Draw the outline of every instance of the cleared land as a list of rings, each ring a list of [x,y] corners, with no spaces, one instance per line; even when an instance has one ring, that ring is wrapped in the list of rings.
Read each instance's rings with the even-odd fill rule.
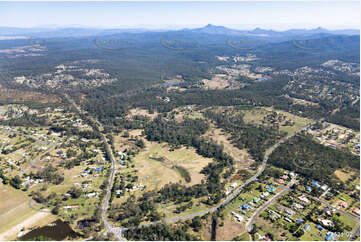
[[[7,186],[1,184],[0,187],[0,240],[12,239],[15,238],[17,233],[23,228],[28,228],[31,226],[37,226],[43,220],[47,217],[52,215],[49,213],[39,212],[30,207],[28,203],[32,200],[26,194],[20,191]]]
[[[210,130],[203,136],[207,137],[224,146],[224,152],[231,156],[234,159],[235,163],[235,168],[240,169],[246,169],[250,167],[250,166],[254,161],[252,158],[245,149],[239,149],[232,144],[230,140],[230,135],[226,133],[222,132],[222,130],[220,129],[215,128],[212,124]]]
[[[60,98],[59,98],[54,95],[46,95],[38,92],[30,91],[25,91],[5,88],[4,86],[0,85],[0,100],[3,101],[20,101],[18,102],[27,101],[31,101],[43,103],[55,103],[60,101]]]
[[[158,189],[166,184],[171,182],[175,183],[179,182],[188,185],[199,184],[204,176],[199,172],[213,159],[205,158],[197,154],[193,148],[180,148],[170,152],[169,147],[166,143],[158,143],[145,141],[146,149],[134,157],[135,166],[139,180],[142,184],[146,185],[148,189]],[[181,166],[189,173],[191,180],[190,182],[186,182],[180,173],[180,172],[173,168],[173,166]]]

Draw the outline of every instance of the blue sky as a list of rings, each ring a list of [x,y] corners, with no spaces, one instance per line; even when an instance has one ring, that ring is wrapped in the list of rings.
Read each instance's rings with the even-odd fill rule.
[[[209,23],[242,29],[251,29],[257,27],[272,29],[307,28],[314,28],[319,26],[331,29],[344,28],[359,28],[360,20],[360,3],[356,1],[345,1],[340,2],[330,1],[302,2],[226,2],[84,2],[0,2],[0,26],[36,27],[82,26],[95,27],[133,27],[166,28],[195,27],[205,25]]]

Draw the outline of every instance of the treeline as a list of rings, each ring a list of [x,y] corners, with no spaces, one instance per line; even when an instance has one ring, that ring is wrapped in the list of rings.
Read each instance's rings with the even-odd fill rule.
[[[261,162],[263,158],[265,150],[274,144],[278,140],[287,134],[279,131],[278,127],[272,126],[269,127],[265,126],[257,126],[250,124],[246,124],[243,119],[242,115],[232,115],[228,113],[219,113],[209,110],[208,110],[203,114],[208,118],[209,118],[215,122],[218,128],[222,128],[227,132],[231,134],[231,138],[235,146],[241,149],[246,148],[249,152],[256,162]]]
[[[156,119],[145,126],[144,131],[148,140],[153,141],[163,141],[167,142],[172,145],[179,147],[179,145],[183,145],[192,146],[193,139],[205,133],[209,127],[207,122],[203,120],[199,119],[185,119],[183,123],[178,123],[174,121],[166,121],[159,115]]]
[[[332,114],[327,117],[327,121],[347,127],[356,130],[360,130],[360,100],[355,103],[347,106]]]
[[[128,240],[153,241],[195,241],[199,240],[199,238],[187,232],[189,226],[186,224],[178,227],[174,227],[163,223],[159,223],[157,224],[128,230],[124,232],[125,236]]]
[[[343,168],[348,166],[358,170],[360,169],[359,157],[348,152],[330,148],[313,141],[312,136],[306,135],[299,135],[290,139],[286,142],[278,147],[272,154],[269,159],[270,163],[276,166],[289,170],[295,171],[310,179],[312,179],[327,183],[334,186],[341,182],[332,174],[338,169]]]

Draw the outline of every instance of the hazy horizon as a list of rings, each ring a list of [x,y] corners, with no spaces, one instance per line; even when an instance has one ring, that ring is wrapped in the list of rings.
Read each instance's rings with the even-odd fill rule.
[[[297,29],[313,29],[319,27],[331,30],[342,29],[360,29],[360,2],[354,2],[0,2],[0,14],[2,18],[1,27],[38,28],[53,28],[74,27],[97,28],[137,28],[160,29],[175,29],[203,27],[208,24],[243,30],[258,28],[278,30]]]

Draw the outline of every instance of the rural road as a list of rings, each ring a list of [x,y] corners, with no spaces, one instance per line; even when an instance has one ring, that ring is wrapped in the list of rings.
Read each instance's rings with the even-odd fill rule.
[[[107,220],[106,212],[108,207],[109,202],[111,195],[111,189],[113,185],[114,178],[115,172],[115,159],[111,148],[105,136],[102,132],[99,132],[101,136],[101,138],[105,146],[106,151],[109,158],[111,162],[111,174],[108,181],[108,184],[105,197],[104,202],[102,205],[102,212],[101,216],[105,227],[108,233],[112,233],[121,241],[123,240],[122,233],[122,229],[118,227],[113,227]],[[80,114],[85,114],[77,104],[66,94],[64,94],[65,98],[69,101]],[[87,113],[88,118],[92,120],[92,125],[95,126],[95,122],[98,126],[96,128],[99,130],[103,130],[103,128],[100,122],[96,120],[88,114]]]
[[[246,225],[247,232],[248,231],[250,231],[254,222],[255,218],[265,209],[277,199],[281,196],[286,192],[290,190],[290,188],[295,182],[293,179],[289,185],[284,187],[283,190],[278,193],[270,200],[266,202],[263,206],[259,207],[251,217],[249,221]],[[337,211],[347,216],[353,220],[358,223],[360,223],[360,218],[356,216],[354,216],[342,210],[337,208],[330,204],[320,199],[321,198],[314,197],[306,193],[305,193],[298,191],[302,194],[322,203],[322,204],[328,206],[326,207],[331,207]],[[354,233],[352,237],[357,234],[359,233],[359,227]]]
[[[246,227],[247,231],[251,231],[253,226],[254,221],[259,214],[271,204],[281,196],[291,189],[289,188],[294,184],[296,180],[293,178],[290,183],[286,186],[279,192],[277,194],[264,204],[255,211],[249,220],[249,221],[246,225]]]
[[[345,215],[346,216],[347,216],[353,220],[358,223],[360,222],[360,217],[356,216],[354,216],[342,210],[337,208],[338,207],[335,207],[329,203],[317,197],[314,197],[306,193],[300,192],[301,193],[304,195],[309,197],[315,200],[320,202],[325,205],[329,207],[331,207],[337,211]]]

